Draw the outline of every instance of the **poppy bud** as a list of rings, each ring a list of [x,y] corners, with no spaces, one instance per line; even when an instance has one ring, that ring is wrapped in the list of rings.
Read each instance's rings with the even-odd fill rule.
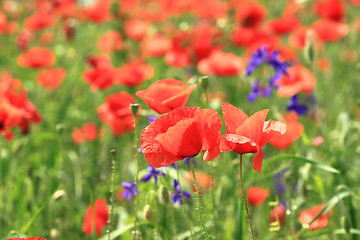
[[[135,116],[138,111],[139,107],[139,104],[137,103],[132,103],[130,104],[131,110],[132,112],[134,116]]]
[[[306,43],[304,49],[304,56],[306,61],[307,61],[311,66],[314,60],[315,53],[313,43],[313,32],[311,31],[307,31],[306,36]]]
[[[144,218],[146,221],[150,221],[152,218],[153,212],[151,207],[148,203],[144,208],[143,213]]]
[[[165,204],[169,204],[170,200],[169,192],[167,188],[164,186],[160,186],[159,190],[158,192],[160,201]]]
[[[199,82],[205,91],[207,90],[209,83],[209,77],[206,75],[204,75],[199,78]]]

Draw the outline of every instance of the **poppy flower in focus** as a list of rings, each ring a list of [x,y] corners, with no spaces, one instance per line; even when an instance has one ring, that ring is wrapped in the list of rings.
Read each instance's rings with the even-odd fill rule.
[[[97,108],[97,112],[99,117],[104,123],[109,124],[112,130],[115,135],[119,136],[126,132],[132,131],[134,128],[134,121],[130,106],[130,104],[136,102],[135,98],[129,94],[125,92],[119,92],[106,97],[106,103],[104,103]]]
[[[154,167],[163,167],[185,158],[197,155],[200,151],[205,151],[203,158],[204,161],[210,161],[219,155],[220,151],[219,146],[219,137],[221,125],[221,119],[216,111],[211,109],[201,109],[197,107],[180,107],[158,118],[143,130],[141,136],[141,149],[148,163]]]
[[[247,197],[248,201],[251,205],[256,206],[261,205],[269,195],[270,193],[270,191],[265,189],[263,189],[259,187],[249,187],[247,191]]]
[[[215,51],[213,51],[209,57],[201,60],[198,64],[198,68],[201,73],[208,74],[212,74],[220,76],[235,76],[241,74],[241,73],[244,69],[244,65],[241,59],[232,53],[226,53],[219,50]]]
[[[51,26],[55,23],[55,20],[53,16],[49,14],[41,13],[35,13],[35,14],[31,16],[26,19],[24,25],[27,30],[32,31],[38,31]]]
[[[335,21],[341,21],[343,18],[345,14],[345,7],[342,0],[321,0],[316,2],[314,6],[315,8],[316,13],[321,17],[329,19]]]
[[[285,223],[285,217],[286,209],[284,205],[280,204],[281,205],[275,206],[273,210],[271,210],[269,220],[270,223],[278,221],[282,227]]]
[[[85,141],[86,141],[90,142],[95,140],[97,138],[98,134],[98,130],[96,124],[92,122],[88,122],[90,123],[86,123],[80,128],[76,128],[73,130],[71,134],[74,142],[77,144],[79,144]]]
[[[201,172],[196,172],[195,175],[199,189],[199,194],[202,194],[202,191],[205,190],[205,191],[210,189],[210,188],[214,186],[214,188],[217,184],[216,180],[213,180],[213,178],[209,175],[205,173]],[[196,192],[196,189],[193,176],[192,171],[189,171],[187,176],[184,179],[187,184],[192,188],[193,192]]]
[[[123,48],[123,44],[121,34],[115,31],[109,31],[107,32],[101,36],[98,42],[98,48],[102,51],[106,53],[110,53],[112,52],[121,50]]]
[[[37,78],[37,83],[47,89],[54,89],[58,88],[65,77],[66,75],[66,70],[62,68],[53,68],[55,69],[44,70],[41,72],[39,74]]]
[[[328,42],[335,41],[346,36],[349,32],[349,26],[346,24],[341,23],[334,21],[326,19],[319,19],[311,25],[311,27],[319,39],[325,42]]]
[[[285,134],[277,134],[270,139],[270,144],[274,147],[281,150],[285,149],[289,147],[293,144],[294,141],[301,137],[302,133],[304,130],[304,126],[299,122],[298,121],[298,115],[294,112],[293,111],[291,112],[285,116],[285,122],[287,126],[287,130]]]
[[[170,41],[160,34],[156,34],[150,37],[151,38],[144,39],[141,45],[142,53],[144,56],[155,57],[160,57],[164,55],[170,48],[171,44]]]
[[[302,24],[294,14],[287,13],[280,18],[271,20],[267,24],[268,27],[271,31],[272,32],[276,34],[286,34],[292,31]]]
[[[23,53],[18,57],[17,62],[19,66],[24,67],[29,67],[35,69],[37,69],[43,67],[50,67],[55,63],[56,59],[55,55],[52,51],[45,48],[38,47],[34,47],[27,51],[27,52]]]
[[[258,26],[266,16],[267,15],[267,11],[265,7],[257,2],[252,0],[246,0],[242,1],[238,1],[240,2],[234,7],[237,7],[235,15],[235,19],[240,22],[241,25],[245,27],[254,28]]]
[[[320,213],[324,206],[325,205],[322,204],[315,206],[308,210],[302,210],[300,213],[299,217],[299,221],[303,224],[308,224]],[[315,230],[327,227],[328,225],[328,221],[327,214],[322,214],[319,218],[312,223],[309,227],[310,230]]]
[[[275,83],[279,86],[277,93],[280,97],[291,97],[295,95],[300,92],[311,93],[314,89],[316,80],[314,76],[308,69],[303,66],[299,65],[294,65],[296,66],[292,66],[287,69],[288,73],[288,75],[282,75],[282,77]]]
[[[124,24],[124,28],[126,35],[130,38],[134,40],[138,40],[139,41],[145,38],[149,31],[151,26],[149,22],[141,20],[135,19],[129,19],[131,20],[127,20]]]
[[[230,104],[223,102],[222,107],[223,116],[227,133],[221,136],[220,141],[220,147],[221,151],[234,151],[239,154],[256,153],[253,160],[253,169],[261,173],[262,163],[264,155],[262,149],[271,139],[274,135],[279,133],[284,134],[286,131],[286,124],[276,121],[268,120],[270,121],[265,121],[267,115],[269,110],[265,109],[256,113],[249,117],[241,110]]]
[[[135,95],[145,101],[148,106],[156,112],[160,114],[166,113],[176,108],[185,106],[186,103],[190,95],[197,85],[195,84],[188,87],[182,82],[178,80],[174,79],[163,79],[157,81],[153,83],[145,90],[137,91]]]
[[[117,80],[116,80],[118,84],[123,85],[130,87],[134,87],[139,85],[143,83],[144,81],[152,78],[154,74],[154,70],[152,66],[149,64],[144,63],[143,61],[139,60],[140,61],[135,61],[124,65],[120,68],[116,70],[116,76]]]
[[[106,226],[109,215],[109,210],[106,203],[106,200],[98,199],[96,199],[94,203],[94,211],[91,205],[89,205],[86,211],[85,217],[84,218],[82,231],[83,230],[87,235],[91,235],[94,227],[98,238],[101,234],[102,229]]]

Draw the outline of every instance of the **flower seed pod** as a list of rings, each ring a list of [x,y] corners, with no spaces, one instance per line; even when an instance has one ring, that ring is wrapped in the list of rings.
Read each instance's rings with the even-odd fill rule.
[[[143,213],[144,218],[146,221],[150,221],[152,218],[153,212],[151,207],[148,203],[144,208]]]
[[[304,49],[304,56],[306,61],[311,65],[313,64],[315,55],[315,52],[313,44],[313,35],[314,35],[312,31],[307,31],[306,34],[306,41]]]
[[[167,188],[164,186],[160,186],[159,190],[158,192],[160,201],[165,204],[169,204],[170,200],[169,192]]]

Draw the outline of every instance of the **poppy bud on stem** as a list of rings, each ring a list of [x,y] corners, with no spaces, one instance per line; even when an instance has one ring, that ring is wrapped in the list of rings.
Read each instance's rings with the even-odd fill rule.
[[[207,107],[209,106],[209,102],[208,98],[207,89],[209,85],[209,77],[206,75],[204,75],[199,78],[199,82],[202,87],[204,91],[205,98],[205,102]]]
[[[137,138],[138,136],[138,128],[136,118],[136,113],[137,113],[139,108],[139,104],[137,103],[131,103],[130,106],[134,119],[134,137],[135,153],[135,157],[137,162],[136,181],[136,189],[138,189],[139,175],[139,154],[137,150],[138,148],[139,150],[139,146]],[[137,230],[137,223],[138,217],[137,219],[138,200],[138,194],[136,194],[135,197],[135,216],[134,229],[134,233],[133,238],[135,239],[139,239],[139,236]]]
[[[252,240],[255,240],[255,235],[254,231],[250,214],[248,206],[247,198],[243,180],[242,169],[242,154],[240,154],[240,170],[239,168],[240,174],[240,182],[242,190],[243,199],[245,204],[245,207],[247,215],[249,226],[252,238]]]
[[[189,161],[190,165],[194,180],[197,195],[197,199],[198,215],[200,223],[201,226],[205,235],[205,239],[209,239],[209,236],[207,228],[203,221],[201,211],[200,196],[197,182],[195,174],[193,168],[192,160],[191,157],[189,157]]]

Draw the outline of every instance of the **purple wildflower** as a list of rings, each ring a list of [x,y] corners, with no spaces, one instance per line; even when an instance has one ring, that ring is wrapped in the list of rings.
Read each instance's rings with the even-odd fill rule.
[[[123,180],[122,185],[125,189],[122,196],[125,198],[123,199],[131,200],[133,196],[140,194],[140,190],[137,190],[136,185],[136,181],[131,182],[133,183],[124,182]]]
[[[263,62],[267,60],[268,56],[267,51],[267,47],[263,47],[262,49],[257,49],[255,53],[252,56],[247,67],[246,71],[246,75],[247,77],[251,75]]]
[[[258,79],[256,79],[254,83],[251,86],[251,91],[248,95],[248,101],[251,102],[255,101],[258,96],[268,97],[271,95],[271,91],[272,91],[271,87],[269,86],[264,87],[264,88],[260,86],[260,83]]]
[[[185,162],[189,168],[191,167],[189,157],[186,157],[185,160]],[[198,166],[197,164],[191,156],[192,162],[195,167]]]
[[[155,167],[150,166],[147,168],[149,172],[142,178],[143,183],[144,182],[148,182],[153,176],[154,180],[155,184],[156,184],[158,180],[158,176],[160,175],[164,176],[165,174],[165,173],[161,171],[156,169]]]
[[[182,197],[187,198],[191,198],[191,194],[189,192],[185,191],[184,191],[181,193],[179,184],[177,180],[175,178],[174,183],[174,188],[175,192],[172,195],[172,200],[174,204],[177,202],[180,204],[178,205],[182,205],[183,203]]]
[[[294,95],[290,100],[288,104],[287,111],[294,111],[299,115],[304,115],[306,114],[308,109],[306,105],[300,103],[297,95]]]
[[[157,113],[155,116],[151,115],[148,115],[148,120],[149,124],[156,120],[157,119],[159,115]]]

